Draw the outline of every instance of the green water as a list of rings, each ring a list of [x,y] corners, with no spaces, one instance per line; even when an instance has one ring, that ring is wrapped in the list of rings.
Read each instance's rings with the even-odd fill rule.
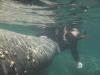
[[[45,72],[47,73],[43,75],[90,75],[88,74],[93,75],[100,75],[100,58],[99,60],[100,54],[100,33],[99,35],[100,29],[100,13],[99,15],[100,11],[100,7],[99,4],[97,3],[99,5],[91,5],[90,3],[90,7],[91,6],[88,10],[89,11],[83,14],[79,14],[82,16],[84,22],[82,24],[82,29],[85,29],[87,31],[88,37],[86,40],[83,40],[79,42],[79,44],[78,49],[80,53],[81,61],[82,61],[84,66],[83,69],[76,69],[76,65],[74,64],[76,64],[71,55],[69,51],[66,50],[55,57],[51,65],[47,68]],[[34,27],[32,26],[28,26],[14,25],[2,23],[0,24],[0,28],[9,30],[20,33],[28,35],[37,35],[40,31]],[[66,13],[69,13],[69,10],[64,7],[60,7],[56,12],[66,15]],[[67,18],[65,17],[61,17],[63,23],[64,22],[65,22],[69,20],[67,16]],[[70,0],[58,0],[58,2],[67,2]],[[81,1],[79,2],[83,1],[84,4],[89,4],[89,3],[84,0],[79,0]]]

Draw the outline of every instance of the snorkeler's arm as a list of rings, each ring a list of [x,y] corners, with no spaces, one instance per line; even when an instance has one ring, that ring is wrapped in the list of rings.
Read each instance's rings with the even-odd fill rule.
[[[78,52],[77,48],[77,44],[78,43],[74,44],[73,45],[71,48],[71,53],[73,57],[77,64],[77,68],[79,69],[83,68],[83,64],[82,63],[80,60],[79,52]]]
[[[75,61],[78,62],[80,61],[79,53],[77,49],[77,45],[75,43],[75,45],[71,47],[71,53]]]

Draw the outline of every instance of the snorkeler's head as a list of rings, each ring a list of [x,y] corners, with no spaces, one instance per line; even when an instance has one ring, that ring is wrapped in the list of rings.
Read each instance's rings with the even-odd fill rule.
[[[76,28],[72,28],[72,31],[71,32],[73,36],[77,37],[80,33],[80,31]]]

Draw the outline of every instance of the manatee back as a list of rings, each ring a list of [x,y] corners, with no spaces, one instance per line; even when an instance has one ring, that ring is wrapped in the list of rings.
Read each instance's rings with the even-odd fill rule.
[[[44,65],[48,65],[48,62],[50,62],[56,54],[57,53],[58,53],[59,48],[57,44],[51,40],[49,39],[32,36],[28,36],[13,32],[5,30],[2,30],[1,28],[0,33],[0,64],[1,62],[0,67],[1,65],[0,69],[2,73],[0,75],[14,75],[19,74],[17,75],[33,74],[37,71],[39,71],[39,70],[44,68]]]

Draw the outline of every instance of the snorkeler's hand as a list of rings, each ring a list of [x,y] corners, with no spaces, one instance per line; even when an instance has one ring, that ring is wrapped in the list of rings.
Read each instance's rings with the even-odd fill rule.
[[[83,66],[82,62],[78,62],[77,65],[78,70],[79,69],[83,68]]]

